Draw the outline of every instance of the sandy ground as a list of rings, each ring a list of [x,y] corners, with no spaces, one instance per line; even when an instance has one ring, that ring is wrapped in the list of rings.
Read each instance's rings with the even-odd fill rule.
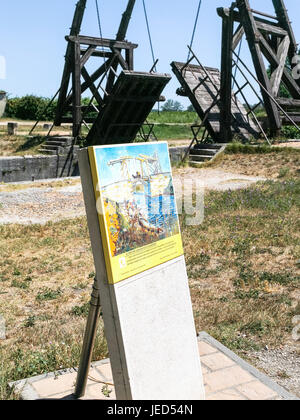
[[[80,180],[74,185],[61,187],[56,187],[56,183],[61,183],[61,180],[57,181],[52,180],[42,182],[43,186],[37,186],[33,183],[11,184],[0,188],[0,224],[14,223],[25,224],[46,223],[49,221],[57,221],[63,219],[73,218],[85,215],[85,211]],[[215,169],[182,168],[174,171],[174,178],[175,190],[184,180],[195,179],[199,180],[199,186],[211,190],[224,190],[242,188],[246,188],[251,184],[264,179],[261,177],[252,177],[243,175],[239,175]],[[19,188],[13,191],[14,187]]]

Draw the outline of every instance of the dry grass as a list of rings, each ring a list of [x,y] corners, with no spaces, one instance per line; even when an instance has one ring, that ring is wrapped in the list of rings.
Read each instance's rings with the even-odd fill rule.
[[[252,176],[258,176],[275,179],[279,178],[299,176],[300,160],[300,156],[299,149],[294,150],[286,149],[279,153],[277,152],[265,154],[244,154],[240,153],[236,154],[223,154],[209,167],[217,167],[220,169],[240,174]]]
[[[62,222],[57,224],[38,225],[29,227],[13,225],[0,227],[0,312],[6,320],[7,338],[0,346],[0,359],[4,365],[0,371],[0,399],[8,398],[6,386],[7,381],[15,380],[45,372],[78,365],[83,333],[85,324],[86,305],[89,300],[93,281],[93,262],[85,219]],[[108,355],[102,329],[100,327],[94,357],[100,360]]]

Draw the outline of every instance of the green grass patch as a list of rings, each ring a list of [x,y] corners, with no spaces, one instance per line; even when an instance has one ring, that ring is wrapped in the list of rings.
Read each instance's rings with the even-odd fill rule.
[[[154,132],[158,140],[177,140],[192,139],[192,133],[189,125],[173,125],[159,124],[154,126]]]
[[[259,146],[248,144],[244,144],[237,142],[233,142],[228,145],[225,150],[226,155],[227,154],[266,154],[275,153],[288,154],[292,152],[293,153],[298,154],[300,153],[300,149],[296,149],[291,147],[279,147],[266,145],[257,145]]]
[[[159,112],[151,112],[148,118],[147,119],[148,122],[152,123],[165,124],[163,123],[178,124],[188,124],[190,125],[195,124],[199,124],[200,120],[196,112],[182,111],[183,112],[169,111]]]

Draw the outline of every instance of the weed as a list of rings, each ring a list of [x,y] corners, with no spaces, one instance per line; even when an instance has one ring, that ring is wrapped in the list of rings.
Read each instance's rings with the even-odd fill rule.
[[[34,316],[29,316],[25,322],[24,323],[24,327],[27,328],[31,328],[35,326],[36,322],[36,316],[32,315]]]
[[[71,314],[75,316],[82,317],[82,316],[87,317],[89,312],[90,307],[90,303],[87,303],[81,306],[74,306],[71,311]]]
[[[112,389],[110,389],[109,390],[108,385],[104,385],[102,388],[102,392],[105,397],[110,398],[110,394],[112,393]]]
[[[284,178],[289,174],[290,170],[289,168],[281,168],[279,173],[278,178]]]
[[[36,300],[40,302],[45,301],[55,300],[61,296],[62,295],[62,291],[60,288],[56,290],[52,290],[48,288],[46,288],[37,294],[36,299]]]

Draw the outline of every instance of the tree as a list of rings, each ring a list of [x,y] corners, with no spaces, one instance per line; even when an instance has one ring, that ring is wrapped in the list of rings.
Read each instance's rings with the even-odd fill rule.
[[[184,107],[183,106],[180,102],[170,99],[163,105],[162,110],[163,111],[176,111],[178,112],[183,111]]]
[[[193,105],[192,104],[188,106],[187,109],[188,112],[195,112],[195,109]]]

